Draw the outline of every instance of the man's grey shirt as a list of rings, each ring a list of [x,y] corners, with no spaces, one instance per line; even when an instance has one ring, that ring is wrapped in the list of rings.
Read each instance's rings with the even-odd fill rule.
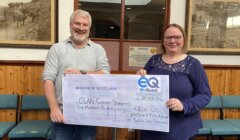
[[[110,68],[106,54],[104,48],[100,45],[93,42],[89,39],[88,44],[82,48],[79,49],[74,46],[70,38],[64,41],[53,45],[50,49],[47,55],[45,63],[44,70],[42,76],[43,81],[48,80],[52,80],[54,83],[58,102],[61,108],[62,106],[62,78],[64,71],[68,68],[76,68],[80,70],[93,71],[102,70],[104,73],[109,74],[110,70]]]

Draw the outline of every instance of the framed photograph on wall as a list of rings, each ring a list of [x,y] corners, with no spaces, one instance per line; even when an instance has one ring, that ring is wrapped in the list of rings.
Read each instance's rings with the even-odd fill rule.
[[[240,8],[239,10],[240,4],[240,0],[189,0],[187,3],[188,10],[187,13],[188,15],[187,26],[188,46],[189,52],[194,53],[219,54],[240,54]]]
[[[47,47],[47,48],[56,42],[56,24],[55,26],[56,18],[56,0],[1,0],[0,3],[0,46],[3,47]]]

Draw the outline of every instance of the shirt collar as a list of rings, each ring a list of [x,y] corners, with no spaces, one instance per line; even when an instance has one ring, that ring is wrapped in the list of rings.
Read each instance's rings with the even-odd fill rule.
[[[88,41],[87,46],[91,46],[89,47],[93,46],[93,42],[89,37]],[[71,41],[70,36],[67,40],[68,43],[72,44],[72,47],[74,47],[72,40]]]

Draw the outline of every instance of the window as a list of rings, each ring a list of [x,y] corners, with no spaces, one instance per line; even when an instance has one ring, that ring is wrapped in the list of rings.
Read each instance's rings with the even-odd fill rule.
[[[91,32],[91,37],[94,38],[120,39],[121,34],[121,14],[124,14],[124,23],[122,27],[124,29],[123,33],[124,39],[131,40],[160,40],[163,29],[165,22],[166,4],[165,0],[122,0],[79,0],[79,8],[89,11],[92,17],[93,21]],[[124,11],[120,11],[122,6],[124,6]],[[122,5],[122,1],[126,5]]]
[[[125,8],[125,21],[124,19],[125,25],[125,29],[124,38],[126,39],[143,40],[159,40],[161,39],[161,35],[163,31],[164,24],[165,10],[165,0],[149,0],[148,3],[144,3],[136,5],[129,5],[126,1]]]
[[[228,17],[227,22],[227,28],[236,28],[240,27],[240,16],[235,16],[233,17]]]
[[[104,0],[82,0],[79,3],[79,8],[87,11],[91,14],[92,18],[91,37],[94,38],[102,38],[119,39],[120,37],[120,29],[121,9],[121,3],[114,3],[110,1],[105,0],[107,2],[104,2]]]

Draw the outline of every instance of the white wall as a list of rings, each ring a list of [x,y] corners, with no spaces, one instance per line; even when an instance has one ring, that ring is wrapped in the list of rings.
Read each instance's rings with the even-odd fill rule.
[[[59,33],[58,36],[59,41],[60,41],[64,40],[68,38],[70,34],[69,23],[70,18],[69,20],[69,18],[73,11],[74,4],[74,0],[59,0],[59,15],[58,13],[59,17],[58,16],[59,20],[59,25],[58,29]]]
[[[0,60],[24,60],[41,61],[45,60],[45,59],[48,49],[26,49],[6,48],[0,48]],[[69,35],[69,17],[73,10],[73,0],[59,0],[59,12],[58,10],[59,18],[59,22],[58,20],[59,25],[58,30],[59,34],[58,35],[59,41],[66,39]],[[223,64],[230,65],[240,65],[240,55],[192,55],[194,56],[200,60],[203,64],[210,64],[225,65]],[[183,26],[185,26],[185,16],[186,0],[171,0],[171,13],[170,22],[173,23],[177,23]]]
[[[170,23],[176,23],[182,26],[183,28],[185,25],[185,16],[186,0],[171,0],[171,5],[170,9],[171,7],[170,16]]]

